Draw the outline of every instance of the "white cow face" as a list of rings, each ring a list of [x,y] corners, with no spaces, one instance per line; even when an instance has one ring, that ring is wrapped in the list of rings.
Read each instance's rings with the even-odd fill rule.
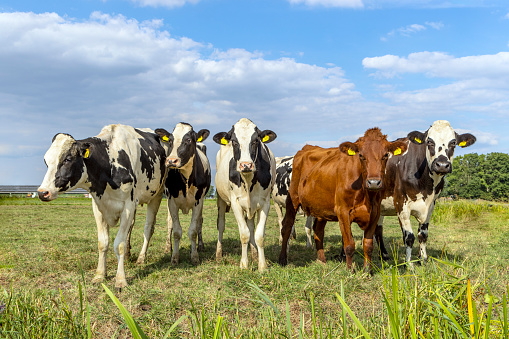
[[[242,173],[249,173],[256,170],[256,162],[260,152],[260,148],[263,143],[269,143],[277,138],[276,134],[273,131],[269,130],[260,131],[255,124],[248,119],[242,118],[235,124],[229,132],[221,132],[216,134],[213,139],[217,143],[221,145],[228,146],[233,148],[233,158],[235,170],[236,170]]]
[[[439,120],[434,122],[432,126],[424,133],[416,131],[410,132],[408,135],[409,140],[415,144],[421,144],[426,147],[426,157],[429,169],[433,172],[440,175],[444,175],[452,171],[452,162],[456,145],[463,147],[467,147],[475,143],[476,139],[473,135],[467,133],[458,135],[450,125],[448,121],[443,120]]]
[[[192,126],[186,123],[178,123],[171,134],[163,129],[156,129],[155,131],[159,136],[163,142],[163,146],[167,150],[166,167],[178,169],[183,167],[190,163],[196,153],[197,142],[202,142],[209,136],[210,132],[206,129],[202,129],[197,133],[194,131]]]
[[[89,156],[89,144],[77,142],[72,136],[65,134],[58,134],[54,137],[50,147],[44,156],[44,160],[48,169],[41,185],[38,189],[39,198],[43,201],[50,201],[56,199],[59,192],[64,192],[75,188],[83,180],[85,173],[83,158]]]

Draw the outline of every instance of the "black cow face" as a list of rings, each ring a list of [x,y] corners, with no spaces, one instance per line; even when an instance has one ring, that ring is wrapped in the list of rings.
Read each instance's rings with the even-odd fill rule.
[[[271,142],[276,139],[276,135],[273,131],[269,130],[260,131],[253,122],[247,119],[240,119],[232,128],[228,133],[224,132],[217,133],[213,138],[214,141],[220,145],[232,147],[233,151],[233,160],[235,163],[235,169],[240,172],[245,173],[249,173],[255,171],[256,162],[261,151],[262,144]]]
[[[91,151],[90,144],[76,141],[72,136],[65,134],[57,134],[53,139],[52,144],[44,156],[44,160],[48,168],[42,184],[38,190],[39,198],[43,201],[48,201],[56,199],[59,193],[73,189],[80,183],[84,176],[84,159],[90,156]]]
[[[475,143],[476,139],[472,134],[467,133],[458,135],[450,125],[448,121],[442,120],[434,122],[432,126],[424,133],[417,131],[410,132],[408,135],[409,140],[415,144],[421,144],[426,147],[426,157],[430,171],[440,175],[444,175],[452,171],[452,162],[455,148],[458,144],[461,147],[467,147]]]
[[[163,142],[163,147],[165,142],[167,147],[168,155],[166,159],[166,165],[167,167],[176,169],[184,167],[193,161],[191,161],[196,153],[197,143],[203,142],[210,134],[209,130],[203,129],[197,133],[193,130],[192,126],[186,123],[178,123],[172,133],[170,133],[163,129],[156,129],[155,131]]]

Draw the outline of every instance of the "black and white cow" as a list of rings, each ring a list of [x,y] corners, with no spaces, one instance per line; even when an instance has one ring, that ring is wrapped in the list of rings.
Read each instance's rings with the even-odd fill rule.
[[[410,132],[407,137],[400,140],[407,140],[409,146],[407,152],[397,157],[392,157],[388,160],[386,168],[386,188],[382,202],[381,213],[376,232],[376,236],[383,258],[388,259],[388,254],[383,243],[383,216],[398,216],[406,249],[405,261],[410,264],[412,247],[415,239],[410,220],[410,216],[414,216],[419,223],[418,236],[420,245],[419,256],[424,263],[427,259],[426,246],[429,222],[434,208],[435,202],[444,186],[444,176],[452,171],[452,163],[454,152],[456,146],[467,147],[475,143],[476,138],[469,133],[461,134],[456,133],[447,120],[434,121],[432,126],[424,133],[418,131]]]
[[[284,157],[275,157],[276,165],[276,179],[272,189],[272,197],[273,203],[278,219],[279,226],[281,231],[282,227],[283,215],[282,210],[285,206],[292,175],[293,156],[288,156]],[[313,248],[312,235],[312,229],[313,217],[308,216],[305,225],[307,248]],[[292,237],[296,239],[295,230],[295,225],[292,229]],[[280,231],[280,237],[279,242],[282,243],[282,236]],[[300,208],[299,211],[303,213]]]
[[[97,226],[99,255],[98,266],[93,282],[103,281],[106,275],[106,258],[109,242],[109,227],[116,225],[120,219],[120,226],[114,242],[114,248],[118,261],[115,286],[119,288],[127,286],[124,268],[124,262],[129,247],[128,236],[133,225],[138,204],[147,204],[147,214],[144,232],[144,244],[137,263],[142,263],[153,231],[153,227],[162,196],[166,171],[165,163],[166,151],[159,141],[159,137],[148,129],[138,129],[123,125],[109,125],[104,127],[97,136],[77,141],[70,135],[61,133],[56,135],[44,157],[48,169],[38,192],[39,198],[43,201],[55,200],[59,194],[77,188],[82,188],[91,193],[93,210]]]
[[[234,125],[230,131],[217,133],[213,138],[215,142],[221,145],[216,158],[217,167],[215,181],[217,193],[218,215],[217,223],[218,233],[218,240],[216,252],[216,259],[222,258],[222,240],[225,227],[225,214],[229,205],[232,209],[239,227],[240,238],[242,245],[242,256],[240,264],[240,268],[248,268],[247,246],[250,242],[253,257],[257,247],[258,255],[258,268],[260,272],[266,270],[267,266],[264,253],[265,225],[270,207],[270,192],[275,180],[275,158],[266,144],[276,139],[276,134],[270,130],[260,131],[254,123],[248,119],[242,118]],[[259,220],[255,230],[255,216],[257,212]]]
[[[172,251],[172,243],[171,238],[173,232],[174,242],[172,258],[172,264],[176,265],[179,261],[179,245],[182,234],[182,229],[179,219],[179,210],[186,214],[192,209],[192,215],[188,235],[191,242],[191,260],[193,264],[199,264],[199,258],[196,241],[198,236],[198,248],[203,249],[203,242],[201,234],[203,218],[202,214],[204,198],[210,187],[211,179],[211,172],[209,162],[205,151],[205,147],[202,143],[210,134],[209,130],[203,129],[196,133],[191,125],[184,123],[178,123],[171,134],[163,129],[156,129],[156,133],[160,136],[161,140],[169,145],[170,152],[166,159],[166,166],[169,168],[165,185],[165,192],[168,198],[167,204],[168,208],[168,233],[166,247],[167,252]]]

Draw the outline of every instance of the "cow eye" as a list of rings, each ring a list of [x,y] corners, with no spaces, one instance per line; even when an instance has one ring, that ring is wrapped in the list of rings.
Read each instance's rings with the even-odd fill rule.
[[[72,160],[71,156],[67,156],[64,160],[64,163],[68,163],[72,161]]]
[[[385,160],[389,157],[389,153],[386,153],[383,157],[382,159]]]
[[[233,147],[234,146],[238,146],[239,145],[237,141],[233,140],[231,142]]]
[[[434,141],[432,139],[428,139],[427,142],[427,144],[431,146],[432,145],[434,145]]]
[[[456,144],[456,140],[452,140],[450,143],[450,146],[455,147],[457,143]]]
[[[361,154],[359,152],[359,157],[361,160],[365,160],[365,157]]]

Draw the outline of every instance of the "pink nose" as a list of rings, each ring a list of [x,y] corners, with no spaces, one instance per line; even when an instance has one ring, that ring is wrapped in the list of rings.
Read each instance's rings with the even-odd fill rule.
[[[180,164],[180,159],[176,158],[167,158],[166,161],[166,166],[169,167],[178,167]]]
[[[240,162],[239,165],[240,171],[243,172],[249,172],[253,171],[254,167],[254,166],[253,162]]]

